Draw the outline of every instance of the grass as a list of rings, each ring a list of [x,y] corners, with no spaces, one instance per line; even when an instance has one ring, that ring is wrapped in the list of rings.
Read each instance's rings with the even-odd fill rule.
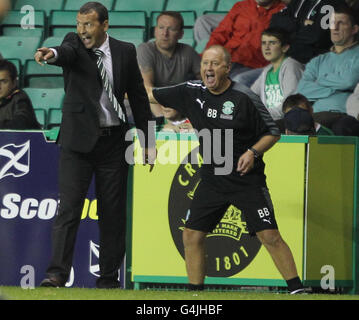
[[[46,288],[24,289],[17,287],[0,287],[0,293],[5,300],[170,300],[228,300],[265,300],[359,300],[359,295],[319,294],[297,295],[291,295],[284,293],[250,292],[218,292],[210,291],[196,292],[156,290],[129,290],[115,289],[111,290],[101,289],[69,288]]]

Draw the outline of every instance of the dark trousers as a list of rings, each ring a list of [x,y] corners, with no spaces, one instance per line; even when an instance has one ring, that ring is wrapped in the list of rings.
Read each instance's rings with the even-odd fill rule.
[[[100,277],[96,283],[117,281],[119,269],[125,254],[126,226],[126,205],[128,165],[125,159],[125,151],[128,145],[124,139],[127,127],[123,125],[108,136],[101,136],[92,151],[88,153],[81,153],[61,148],[59,166],[59,194],[60,200],[59,211],[54,223],[52,233],[52,257],[46,274],[55,276],[65,283],[69,275],[71,269],[76,236],[80,221],[85,198],[93,175],[95,176],[95,185],[96,193],[99,231],[100,257],[99,255]]]

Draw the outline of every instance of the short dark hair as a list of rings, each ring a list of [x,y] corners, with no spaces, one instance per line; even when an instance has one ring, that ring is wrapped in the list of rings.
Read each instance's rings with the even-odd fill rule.
[[[333,4],[334,9],[334,13],[336,13],[348,15],[353,26],[354,25],[359,25],[359,21],[358,14],[354,9],[344,2],[339,2],[334,5]]]
[[[17,79],[18,75],[16,67],[13,63],[9,61],[4,59],[0,59],[0,71],[8,71],[10,75],[11,80],[14,81]]]
[[[157,16],[156,20],[157,24],[160,17],[166,15],[166,16],[170,16],[178,21],[180,26],[180,30],[183,30],[184,26],[184,20],[180,12],[174,11],[163,11]]]
[[[98,19],[101,24],[106,20],[110,19],[109,18],[108,15],[108,11],[106,7],[100,3],[98,2],[87,2],[82,6],[80,7],[79,12],[81,14],[87,14],[91,12],[91,11],[95,11],[98,15]]]
[[[287,109],[295,107],[301,104],[304,104],[310,112],[312,108],[310,101],[303,95],[298,93],[299,94],[294,94],[287,97],[283,103],[282,108],[283,113],[285,113]]]
[[[290,45],[290,35],[285,29],[278,27],[272,27],[265,29],[262,33],[262,35],[272,36],[276,38],[281,42],[281,46],[288,45]]]

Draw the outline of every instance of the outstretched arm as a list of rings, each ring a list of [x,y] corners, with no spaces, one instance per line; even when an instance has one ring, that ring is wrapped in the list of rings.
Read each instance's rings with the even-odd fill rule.
[[[42,47],[38,49],[37,48],[36,54],[35,52],[34,58],[37,63],[41,65],[44,65],[45,62],[46,64],[48,60],[54,58],[55,56],[54,52],[50,49],[46,47]]]

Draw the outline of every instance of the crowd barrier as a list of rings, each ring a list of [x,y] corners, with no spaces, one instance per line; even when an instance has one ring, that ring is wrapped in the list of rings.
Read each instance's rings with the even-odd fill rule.
[[[351,293],[358,293],[358,230],[357,207],[358,177],[357,173],[358,139],[350,137],[328,137],[282,136],[280,141],[265,154],[267,182],[273,202],[277,220],[281,234],[292,250],[299,274],[306,285],[331,289],[333,285]],[[198,153],[198,143],[195,138],[187,139],[184,135],[178,136],[163,133],[158,136],[159,155],[165,156],[177,150],[179,163],[170,162],[157,165],[151,174],[144,166],[134,166],[133,178],[132,237],[132,279],[136,290],[150,284],[183,284],[187,282],[182,241],[182,232],[186,216],[200,179],[198,171],[200,164],[181,163],[189,151],[195,159]],[[206,237],[207,257],[207,275],[205,283],[211,285],[271,286],[283,288],[286,284],[275,267],[268,253],[255,237],[250,237],[240,210],[232,205],[213,232]]]

